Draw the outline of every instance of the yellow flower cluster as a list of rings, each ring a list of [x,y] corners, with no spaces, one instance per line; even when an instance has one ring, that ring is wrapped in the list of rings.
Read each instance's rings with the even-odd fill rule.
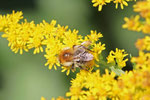
[[[149,54],[150,48],[150,39],[149,35],[150,31],[149,25],[150,19],[149,15],[150,7],[149,0],[145,0],[147,1],[141,1],[137,2],[134,6],[134,8],[136,12],[140,12],[140,15],[136,15],[135,17],[131,17],[131,19],[130,19],[126,17],[125,18],[126,23],[123,26],[123,28],[127,28],[130,30],[137,31],[141,31],[144,33],[149,33],[146,37],[142,39],[138,39],[137,43],[136,41],[136,46],[139,50],[139,57],[133,57],[132,56],[131,61],[134,65],[134,70],[132,71],[127,72],[120,74],[122,75],[117,76],[117,74],[113,72],[114,71],[110,72],[107,70],[105,70],[105,74],[100,75],[100,71],[98,69],[94,72],[88,72],[84,70],[80,70],[80,73],[77,73],[76,78],[71,80],[71,84],[70,91],[66,93],[66,96],[71,100],[149,100],[150,96],[150,52]],[[121,68],[125,66],[125,62],[129,59],[123,59],[129,54],[126,54],[124,50],[115,49],[117,50],[115,52],[112,50],[107,58],[107,63],[116,64]],[[142,17],[146,20],[144,22],[140,21],[140,17]],[[60,100],[66,100],[64,98]],[[97,0],[92,0],[95,1]]]
[[[128,6],[128,3],[126,2],[132,1],[134,0],[92,0],[93,6],[96,7],[98,6],[98,11],[101,11],[103,6],[107,4],[105,3],[112,3],[110,2],[114,1],[112,2],[116,4],[116,10],[118,8],[118,4],[120,4],[121,9],[124,9],[124,6]],[[136,1],[137,0],[135,0],[135,1]]]
[[[150,69],[150,53],[145,53],[142,51],[139,52],[139,57],[132,57],[131,62],[136,63],[136,68],[139,69],[146,69],[144,68],[149,67]]]
[[[124,19],[126,23],[121,27],[126,28],[128,28],[128,30],[139,31],[141,30],[141,26],[142,26],[140,22],[139,23],[140,16],[138,15],[137,14],[134,18],[133,15],[130,19],[126,17]]]
[[[116,67],[121,68],[126,66],[126,62],[128,61],[127,57],[125,60],[124,57],[125,57],[129,54],[126,54],[124,50],[120,50],[117,48],[116,47],[116,52],[112,51],[110,51],[110,53],[107,58],[107,63],[111,63],[112,65],[116,66],[116,62],[118,66]]]
[[[145,50],[150,51],[150,36],[144,36],[146,37],[142,39],[138,39],[136,43],[136,47],[141,51]]]
[[[141,31],[146,34],[150,34],[150,8],[149,4],[150,6],[150,1],[148,0],[144,0],[146,1],[140,1],[136,3],[133,7],[135,12],[137,12],[140,14],[138,15],[137,15],[133,17],[133,16],[130,18],[125,17],[124,20],[125,20],[125,24],[121,27],[126,28],[129,30],[137,31]],[[141,21],[140,19],[141,17]]]
[[[53,98],[50,100],[68,100],[70,99],[66,99],[60,96],[57,98]],[[43,97],[41,97],[41,100],[47,100]]]
[[[139,15],[133,16],[130,18],[124,17],[125,23],[122,27],[126,29],[136,31],[141,31],[146,34],[145,38],[136,40],[136,46],[139,50],[139,57],[132,57],[131,61],[134,65],[134,70],[127,72],[122,71],[121,68],[126,66],[127,58],[124,58],[128,55],[124,49],[120,50],[116,47],[116,51],[110,51],[108,56],[106,65],[112,67],[113,65],[113,70],[110,68],[105,70],[105,74],[100,74],[100,70],[91,71],[84,70],[80,70],[80,72],[76,74],[76,78],[71,80],[71,86],[69,90],[66,94],[67,99],[63,97],[53,98],[50,100],[149,100],[150,96],[150,52],[149,54],[150,48],[150,0],[143,1],[138,1],[134,6],[134,11],[139,13]],[[23,51],[29,51],[30,49],[34,49],[33,54],[36,54],[41,52],[45,52],[44,57],[47,59],[46,66],[49,66],[49,69],[57,69],[58,66],[61,66],[58,57],[61,51],[65,48],[71,48],[76,45],[81,45],[85,41],[90,41],[91,43],[90,47],[88,48],[90,52],[94,58],[94,65],[91,69],[96,65],[98,68],[97,62],[100,63],[101,61],[100,56],[103,50],[105,50],[105,44],[99,43],[99,38],[103,37],[101,33],[97,33],[97,31],[91,30],[90,34],[84,37],[78,34],[80,32],[77,30],[72,30],[68,29],[68,26],[62,26],[58,24],[53,20],[49,23],[43,20],[44,21],[38,24],[35,24],[34,21],[28,22],[26,18],[22,21],[19,20],[23,19],[22,12],[14,12],[13,10],[12,14],[0,15],[0,32],[4,32],[3,33],[2,37],[7,39],[9,43],[8,44],[13,52],[23,54]],[[128,6],[127,2],[133,0],[92,0],[93,6],[96,7],[98,6],[98,10],[100,11],[102,10],[102,6],[113,1],[116,5],[116,8],[118,8],[118,4],[120,4],[122,10],[124,5]],[[62,72],[67,71],[67,76],[70,72],[70,70],[74,71],[71,66],[62,66]],[[43,97],[41,97],[41,100],[47,100]],[[120,70],[114,70],[118,68]]]
[[[109,74],[108,70],[106,70],[106,74],[102,76],[100,76],[100,72],[99,70],[95,71],[97,72],[89,73],[85,71],[82,71],[76,75],[76,78],[71,81],[71,84],[70,91],[66,93],[67,98],[68,97],[71,97],[71,100],[79,100],[77,99],[82,100],[105,100],[107,97],[107,93],[112,90],[111,85],[113,86],[114,83],[113,83],[115,75],[115,73],[113,73]]]
[[[149,7],[150,3],[150,0],[142,0],[144,1],[139,1],[132,7],[134,7],[134,11],[137,12],[139,12],[141,16],[142,17],[146,18],[150,17],[150,5]]]
[[[49,23],[44,20],[40,23],[39,24],[35,24],[34,21],[28,22],[27,19],[24,19],[24,21],[20,21],[20,19],[23,19],[22,12],[17,12],[13,11],[12,14],[2,15],[0,15],[0,32],[4,32],[3,33],[2,37],[7,39],[9,43],[8,44],[13,52],[17,53],[19,50],[21,55],[22,53],[23,55],[23,51],[29,51],[30,49],[34,49],[33,53],[36,54],[36,53],[45,52],[46,54],[44,55],[47,60],[46,65],[45,63],[46,66],[49,65],[49,69],[52,69],[53,66],[56,70],[58,65],[59,66],[60,66],[60,62],[58,60],[58,56],[61,51],[65,48],[68,47],[72,48],[75,45],[80,45],[82,42],[87,41],[91,41],[91,49],[96,62],[97,60],[98,62],[98,58],[101,53],[105,48],[105,44],[103,44],[100,42],[98,42],[99,38],[103,37],[102,36],[102,34],[95,31],[91,31],[91,34],[84,37],[80,35],[78,35],[78,30],[73,30],[68,29],[68,26],[62,26],[58,24],[56,26],[56,22],[57,21],[53,20]],[[65,66],[62,67],[62,72],[66,71],[67,69],[67,75],[69,74],[71,67]]]
[[[123,74],[116,79],[115,78],[115,73],[111,72],[110,75],[107,69],[105,72],[105,74],[101,75],[100,76],[100,71],[98,70],[95,72],[87,72],[83,70],[79,73],[77,74],[75,79],[72,79],[71,84],[70,91],[66,93],[66,96],[71,98],[66,99],[62,97],[59,97],[55,99],[51,99],[54,100],[109,100],[107,99],[114,100],[150,100],[147,98],[150,98],[150,79],[149,81],[150,73],[150,66],[149,68],[147,67],[146,69],[139,71],[140,70],[127,72],[124,74]],[[42,98],[41,100],[43,100]]]
[[[131,62],[135,63],[135,64],[134,68],[137,69],[145,69],[146,67],[150,67],[150,52],[149,54],[150,48],[150,35],[149,37],[150,33],[150,0],[147,0],[143,1],[139,1],[133,6],[134,10],[134,11],[139,13],[139,15],[136,15],[134,18],[133,16],[130,18],[125,17],[124,19],[126,23],[123,26],[123,28],[127,28],[128,30],[139,31],[137,32],[141,31],[146,35],[145,38],[141,39],[138,39],[136,43],[137,44],[135,44],[139,51],[139,57],[132,57]],[[140,19],[141,17],[141,21]]]
[[[139,81],[136,80],[131,78],[131,80],[134,80],[135,85],[140,87],[136,90],[142,90],[141,92],[137,92],[136,91],[137,97],[141,97],[140,99],[143,100],[149,100],[150,96],[150,92],[149,88],[150,84],[148,77],[150,77],[150,52],[149,54],[150,48],[150,16],[150,1],[148,0],[144,0],[146,1],[140,1],[136,3],[133,7],[135,12],[139,12],[139,15],[136,15],[136,17],[132,17],[131,19],[127,18],[125,18],[126,23],[123,26],[123,28],[128,28],[130,30],[137,31],[141,31],[146,34],[148,34],[142,39],[138,39],[136,43],[136,47],[138,48],[139,52],[139,57],[132,57],[130,61],[134,63],[134,72],[137,74],[134,74],[134,77],[137,79],[139,79]],[[140,17],[144,19],[142,19],[140,21]],[[125,77],[129,77],[124,75],[123,75]],[[140,77],[144,77],[142,78],[140,80]],[[142,91],[143,93],[144,91],[143,96],[142,95]]]

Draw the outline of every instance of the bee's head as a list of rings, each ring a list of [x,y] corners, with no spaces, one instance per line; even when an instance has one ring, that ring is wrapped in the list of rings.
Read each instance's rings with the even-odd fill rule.
[[[61,64],[65,66],[69,66],[73,64],[73,49],[69,48],[62,50],[59,55],[59,60]]]

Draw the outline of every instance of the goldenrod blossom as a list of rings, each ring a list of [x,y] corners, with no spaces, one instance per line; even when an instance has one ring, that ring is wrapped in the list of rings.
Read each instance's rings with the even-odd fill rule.
[[[126,24],[123,25],[124,28],[128,28],[130,30],[137,31],[141,31],[146,34],[148,35],[144,36],[146,37],[142,39],[138,39],[136,43],[136,46],[139,50],[139,57],[133,57],[131,58],[131,62],[135,63],[134,64],[134,68],[137,69],[145,69],[145,68],[150,66],[149,53],[150,49],[150,35],[149,37],[150,31],[150,5],[149,7],[150,3],[150,0],[146,0],[144,1],[138,1],[133,7],[135,12],[139,12],[139,15],[136,15],[136,17],[134,17],[131,23],[133,24],[129,25],[128,26],[129,21],[126,21]],[[140,17],[142,17],[144,18],[140,20]],[[129,18],[124,18],[127,19]]]
[[[20,12],[17,12],[13,11],[12,14],[2,15],[0,15],[0,23],[1,21],[0,26],[0,31],[5,31],[4,28],[9,26],[9,25],[18,23],[20,19],[23,19],[22,13],[23,14],[20,10]]]
[[[66,99],[60,96],[57,98],[53,98],[50,100],[68,100],[70,99]],[[41,100],[47,100],[43,97],[41,97]]]
[[[128,30],[139,31],[141,30],[141,23],[139,21],[140,17],[141,16],[137,15],[134,17],[129,18],[125,17],[124,19],[126,23],[121,27],[126,28],[128,28]]]
[[[47,100],[43,97],[41,97],[41,100]]]
[[[117,4],[116,5],[116,10],[118,8],[118,4],[120,4],[122,10],[124,8],[123,5],[128,6],[128,3],[126,2],[133,1],[133,0],[92,0],[93,6],[96,7],[98,6],[98,11],[101,11],[103,6],[106,5],[106,4],[111,2],[112,1],[113,1],[113,3]],[[137,0],[135,0],[135,1],[136,1]]]
[[[71,97],[71,100],[78,100],[73,98],[80,98],[80,100],[87,100],[87,97],[98,99],[103,98],[102,100],[107,98],[108,94],[107,95],[107,91],[110,91],[111,89],[111,85],[108,84],[113,84],[114,81],[115,83],[114,76],[115,78],[115,74],[113,73],[109,75],[107,70],[106,73],[106,74],[102,76],[100,76],[100,73],[98,69],[97,71],[93,73],[82,71],[79,73],[77,75],[76,80],[75,78],[72,82],[72,86],[69,88],[71,89],[70,92],[66,93],[66,96]],[[76,92],[71,90],[73,89],[72,88],[74,88],[80,91]],[[71,94],[73,95],[68,95],[68,93]],[[109,83],[108,82],[107,80],[109,80]]]
[[[97,31],[91,30],[91,34],[84,37],[78,34],[79,31],[75,29],[68,29],[68,26],[62,26],[58,24],[53,20],[49,23],[44,20],[40,24],[35,24],[34,21],[28,22],[25,18],[21,23],[20,21],[23,17],[21,12],[16,12],[12,11],[14,12],[5,16],[0,15],[0,31],[5,33],[1,36],[8,40],[8,46],[16,53],[20,50],[20,54],[31,49],[34,49],[33,54],[44,52],[44,56],[47,61],[45,65],[52,69],[52,68],[57,69],[60,65],[62,69],[62,72],[66,71],[66,74],[69,75],[71,69],[73,72],[77,69],[73,69],[72,66],[62,66],[59,61],[58,56],[63,49],[67,47],[68,48],[72,48],[75,46],[85,46],[82,45],[84,41],[90,41],[91,45],[89,47],[85,47],[85,52],[91,53],[92,57],[91,65],[85,70],[80,70],[80,72],[76,74],[76,78],[71,80],[71,86],[69,90],[66,94],[66,99],[64,97],[52,98],[52,100],[108,100],[106,99],[117,100],[148,100],[150,97],[150,52],[149,54],[150,48],[150,38],[147,34],[144,39],[139,39],[136,45],[139,50],[139,57],[132,57],[130,61],[134,63],[134,70],[132,71],[122,73],[118,76],[118,74],[113,72],[106,69],[105,70],[104,74],[100,73],[100,70],[92,70],[94,66],[100,66],[95,63],[101,62],[100,56],[103,50],[105,50],[105,44],[102,44],[99,40],[99,38],[103,37],[101,33],[97,33]],[[125,23],[122,28],[127,28],[134,31],[142,31],[143,33],[150,34],[150,27],[149,8],[150,10],[149,4],[150,0],[141,1],[134,6],[135,11],[141,14],[130,18],[125,17]],[[109,66],[121,70],[122,67],[126,66],[127,58],[124,58],[128,55],[123,48],[122,50],[116,48],[116,52],[111,50],[107,58],[107,63],[110,64],[103,63]],[[102,11],[102,6],[113,1],[113,3],[116,3],[116,7],[117,9],[119,2],[122,10],[124,5],[127,6],[127,2],[132,0],[92,0],[94,7],[99,6],[99,11]],[[141,17],[144,17],[143,21],[139,21]],[[47,100],[43,97],[41,97],[41,100]]]
[[[131,62],[136,63],[136,68],[139,69],[147,67],[150,67],[150,53],[145,53],[142,51],[139,52],[139,57],[132,57]]]
[[[102,6],[105,5],[107,4],[105,3],[110,3],[112,1],[110,0],[92,0],[92,3],[94,3],[93,6],[96,7],[98,6],[98,11],[101,11],[102,10]]]
[[[78,100],[76,99],[85,100],[98,100],[96,99],[103,100],[107,100],[107,98],[109,98],[113,100],[122,100],[126,99],[127,100],[131,99],[135,100],[148,97],[150,96],[149,94],[150,88],[150,80],[149,82],[150,70],[148,69],[144,69],[146,70],[138,71],[133,71],[127,72],[118,77],[118,80],[115,80],[115,73],[112,72],[111,75],[106,69],[105,74],[101,75],[100,76],[100,71],[98,70],[95,72],[90,72],[86,73],[81,71],[81,72],[77,74],[76,78],[71,81],[72,83],[71,88],[70,86],[70,91],[66,93],[66,96],[71,97],[71,100]],[[90,98],[92,99],[87,99]]]
[[[98,39],[104,36],[99,32],[98,34],[96,30],[95,31],[91,30],[91,34],[86,36],[85,37],[86,42],[88,40],[92,42],[93,44],[97,41],[100,40]]]
[[[116,10],[118,7],[118,3],[120,3],[121,10],[122,9],[124,9],[123,5],[128,6],[128,5],[127,1],[130,1],[128,0],[114,0],[114,3],[116,3]]]
[[[0,21],[3,23],[0,23],[0,31],[5,33],[1,36],[4,38],[8,38],[7,39],[9,43],[8,44],[12,50],[12,51],[16,53],[20,50],[20,54],[23,54],[23,51],[27,51],[26,52],[31,49],[34,49],[33,53],[35,54],[38,53],[43,52],[47,53],[43,56],[47,59],[46,66],[48,65],[50,70],[51,69],[54,67],[54,69],[58,69],[56,68],[61,65],[58,59],[58,55],[60,54],[60,51],[67,47],[71,48],[75,45],[81,45],[82,42],[86,41],[90,41],[94,56],[94,61],[93,59],[88,69],[93,69],[95,61],[96,59],[98,62],[98,57],[105,48],[105,44],[102,44],[101,46],[101,42],[98,42],[99,38],[103,37],[102,36],[102,34],[95,31],[91,31],[91,34],[84,37],[78,34],[79,31],[74,29],[73,30],[68,29],[68,26],[65,26],[57,25],[55,20],[53,20],[49,23],[44,20],[40,23],[39,24],[35,24],[34,21],[29,22],[25,19],[21,22],[19,20],[23,18],[22,13],[23,12],[16,12],[16,14],[13,10],[13,13],[6,16],[4,15],[0,15]],[[72,66],[62,66],[62,72],[67,71],[67,76],[70,72],[70,70],[74,71],[76,71],[72,69]]]
[[[129,54],[126,54],[124,50],[119,50],[117,47],[115,53],[114,51],[110,51],[110,52],[107,58],[107,63],[115,63],[113,64],[117,63],[119,67],[123,67],[126,66],[126,61],[128,61],[127,57],[125,60],[124,57],[125,57]]]
[[[126,96],[122,96],[121,100],[122,99],[129,99],[138,100],[136,99],[143,100],[148,100],[150,96],[150,82],[148,77],[150,77],[150,52],[149,54],[150,46],[150,38],[147,34],[144,39],[138,39],[136,43],[136,46],[139,50],[139,56],[137,57],[133,57],[132,56],[131,61],[134,65],[134,71],[129,73],[130,74],[125,74],[120,77],[121,88],[122,87],[129,87],[125,90],[121,92],[127,93],[126,94]],[[143,1],[138,1],[134,6],[134,11],[141,13],[137,16],[140,16],[144,18],[141,20],[140,21],[138,17],[138,21],[141,25],[140,24],[141,28],[140,31],[144,32],[142,33],[150,34],[150,0],[147,0]],[[135,28],[134,27],[134,26],[129,27],[127,26],[128,29],[134,29],[134,31],[139,31],[138,28]],[[127,83],[125,84],[121,84],[123,83]],[[130,84],[134,84],[134,88],[133,85]],[[127,80],[124,80],[125,79]],[[129,88],[131,89],[128,89]],[[134,95],[136,96],[133,96]]]
[[[138,39],[136,43],[136,47],[141,51],[141,50],[145,50],[150,51],[150,37],[148,36],[146,36],[146,37],[142,39]]]
[[[79,71],[81,72],[77,74],[75,79],[72,79],[71,84],[70,91],[66,93],[66,96],[71,98],[69,99],[71,100],[107,100],[107,98],[111,99],[112,100],[134,100],[138,100],[142,99],[146,100],[148,99],[145,99],[150,97],[149,91],[150,93],[150,79],[149,81],[150,73],[150,67],[146,67],[145,69],[139,70],[130,71],[125,73],[120,76],[119,76],[117,80],[115,78],[116,74],[112,72],[110,74],[108,70],[105,70],[105,74],[101,75],[100,76],[100,71],[98,70],[95,72],[87,72],[83,70]],[[57,98],[52,98],[52,100],[70,100],[68,99],[64,99],[63,97],[59,97]],[[46,98],[42,99],[40,100],[46,100],[44,99]]]
[[[68,98],[66,99],[60,96],[56,98],[52,98],[51,100],[71,100]]]
[[[150,2],[149,0],[145,0],[143,1],[139,1],[132,7],[134,7],[134,11],[137,12],[139,12],[139,14],[134,17],[133,16],[130,18],[125,17],[124,20],[125,20],[125,24],[121,27],[126,28],[129,30],[138,31],[138,32],[141,31],[146,34],[150,34],[150,8],[149,4],[150,6]],[[145,19],[140,19],[143,17]]]
[[[135,12],[139,12],[141,16],[145,18],[150,17],[150,8],[149,4],[150,6],[150,1],[146,0],[142,0],[144,1],[138,1],[133,7]]]
[[[99,61],[99,56],[104,49],[105,51],[105,44],[101,44],[101,42],[97,43],[99,44],[94,44],[93,49],[92,49],[94,57],[96,61]]]

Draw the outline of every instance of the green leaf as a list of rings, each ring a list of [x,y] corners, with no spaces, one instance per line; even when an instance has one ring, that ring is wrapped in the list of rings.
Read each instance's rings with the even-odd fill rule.
[[[113,66],[109,68],[112,69],[110,70],[116,73],[116,75],[120,76],[122,76],[120,75],[125,73],[123,70],[114,68],[114,66]]]

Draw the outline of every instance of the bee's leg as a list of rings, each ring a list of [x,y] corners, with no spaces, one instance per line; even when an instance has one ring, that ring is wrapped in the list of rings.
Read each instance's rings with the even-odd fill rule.
[[[74,48],[72,49],[74,49],[76,45],[71,46]]]
[[[88,51],[93,52],[93,51],[87,48]]]
[[[75,67],[74,62],[72,65],[72,68],[74,71]]]
[[[81,69],[83,69],[83,67],[81,66],[78,67]]]
[[[79,66],[80,69],[88,71],[87,69],[82,67],[83,66]]]

